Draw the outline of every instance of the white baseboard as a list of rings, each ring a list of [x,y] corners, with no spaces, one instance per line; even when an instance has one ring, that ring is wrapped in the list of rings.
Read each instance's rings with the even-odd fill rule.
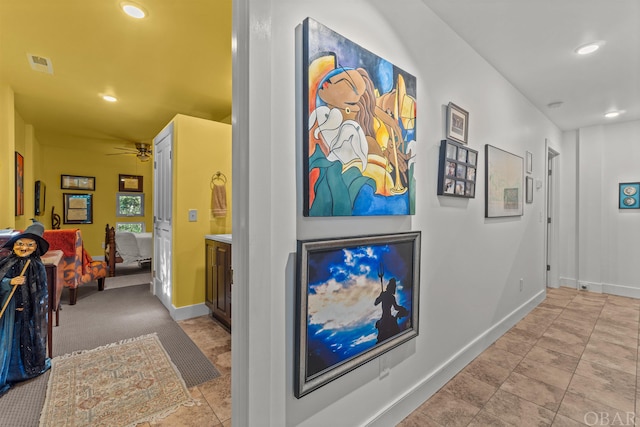
[[[576,289],[578,288],[578,284],[576,279],[570,278],[561,277],[559,278],[560,282],[560,286],[563,287],[567,287],[571,288]]]
[[[601,283],[585,281],[580,281],[579,279],[577,289],[579,290],[583,290],[598,293],[603,293],[603,284]]]
[[[560,285],[566,287],[598,293],[614,295],[633,298],[640,299],[640,284],[633,286],[629,286],[605,283],[602,283],[578,280],[571,278],[560,277]]]
[[[196,304],[177,308],[172,305],[170,310],[170,315],[175,321],[179,321],[207,315],[210,313],[209,308],[203,303],[199,303],[201,304]]]
[[[601,284],[603,293],[620,296],[633,298],[640,299],[640,285],[632,287],[628,286],[609,284],[604,283]]]
[[[373,417],[364,424],[372,427],[384,427],[397,424],[427,400],[475,358],[524,317],[545,299],[547,290],[543,290],[534,296],[475,339],[429,374],[420,382],[397,399],[391,402]]]

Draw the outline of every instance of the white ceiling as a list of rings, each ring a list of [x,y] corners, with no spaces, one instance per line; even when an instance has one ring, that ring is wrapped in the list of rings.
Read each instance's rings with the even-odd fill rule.
[[[98,141],[149,141],[177,113],[214,120],[228,120],[231,113],[231,0],[136,0],[150,12],[148,19],[136,21],[124,15],[118,8],[119,0],[0,0],[0,81],[14,88],[16,109],[26,122],[34,125],[37,137],[44,143],[52,135],[66,135]],[[640,0],[422,0],[555,123],[565,131],[596,124],[640,119]],[[32,71],[27,60],[27,52],[51,58],[54,75]],[[587,57],[578,57],[573,51],[575,47],[592,40],[603,40],[607,43],[598,53]],[[626,113],[614,120],[603,119],[603,113],[613,109],[624,109]],[[98,96],[104,93],[116,95],[121,101],[114,104],[105,103]],[[562,100],[562,107],[550,110],[546,104]]]
[[[592,125],[640,119],[640,0],[421,0],[563,131]],[[577,47],[596,40],[606,41],[605,45],[593,55],[579,56],[573,51]],[[605,119],[603,114],[612,110],[626,110],[624,114],[615,119]],[[551,109],[546,105],[559,101],[564,102],[560,108]]]

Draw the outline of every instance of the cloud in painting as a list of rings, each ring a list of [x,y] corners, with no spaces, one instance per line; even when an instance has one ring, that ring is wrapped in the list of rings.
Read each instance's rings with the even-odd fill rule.
[[[377,333],[373,333],[366,336],[362,336],[352,342],[351,346],[354,347],[361,344],[377,340]]]
[[[380,306],[375,306],[374,302],[381,290],[380,283],[363,275],[350,275],[348,279],[342,282],[338,282],[333,277],[324,283],[314,286],[314,292],[308,296],[308,304],[309,324],[323,325],[323,330],[330,330],[354,328],[373,321],[380,317]]]

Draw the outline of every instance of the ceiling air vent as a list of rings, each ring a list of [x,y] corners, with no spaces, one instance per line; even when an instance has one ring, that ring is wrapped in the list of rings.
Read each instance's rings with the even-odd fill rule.
[[[35,55],[27,53],[29,63],[32,69],[36,71],[43,72],[50,74],[53,74],[53,70],[51,60],[48,58]]]

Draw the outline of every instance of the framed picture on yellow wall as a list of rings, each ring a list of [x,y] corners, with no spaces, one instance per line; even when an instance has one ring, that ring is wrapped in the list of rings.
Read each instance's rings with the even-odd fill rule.
[[[17,216],[24,215],[24,159],[22,155],[16,151],[15,154],[15,215]]]
[[[61,189],[82,190],[95,191],[95,177],[85,176],[65,175],[61,175]]]
[[[143,176],[131,175],[119,174],[119,192],[143,192]]]
[[[87,194],[63,193],[64,211],[64,224],[89,224],[93,223],[93,211],[92,194]]]

